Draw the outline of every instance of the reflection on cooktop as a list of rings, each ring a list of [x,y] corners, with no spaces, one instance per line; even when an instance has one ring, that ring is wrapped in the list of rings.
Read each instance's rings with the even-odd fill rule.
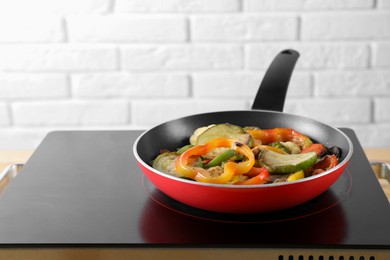
[[[144,240],[153,243],[188,243],[230,243],[259,242],[267,244],[281,243],[290,240],[292,236],[297,243],[337,243],[341,243],[348,227],[345,218],[344,210],[341,202],[346,198],[352,188],[352,177],[348,169],[331,188],[316,198],[300,206],[276,212],[256,214],[229,214],[206,211],[188,206],[170,198],[156,188],[146,177],[142,178],[144,189],[150,198],[143,210],[140,227]],[[284,230],[284,235],[280,236],[280,230]],[[234,237],[229,236],[234,233]]]

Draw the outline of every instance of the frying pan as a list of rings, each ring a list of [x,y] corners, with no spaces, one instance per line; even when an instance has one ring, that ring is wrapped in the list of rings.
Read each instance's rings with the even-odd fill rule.
[[[353,152],[353,146],[351,140],[342,132],[338,129],[313,119],[305,117],[282,112],[289,82],[299,54],[297,51],[288,49],[281,52],[275,57],[268,69],[260,85],[251,110],[222,111],[191,115],[166,122],[154,127],[140,135],[134,143],[133,151],[139,166],[150,181],[161,191],[175,200],[194,207],[210,211],[241,214],[246,213],[260,213],[286,209],[307,202],[325,191],[336,181],[346,168]],[[252,185],[238,185],[212,184],[193,181],[175,177],[157,170],[151,167],[151,162],[159,153],[160,149],[174,150],[189,143],[189,138],[196,128],[220,123],[228,123],[241,126],[256,126],[263,129],[282,127],[283,128],[292,128],[308,136],[315,142],[321,143],[328,147],[337,146],[343,149],[339,164],[335,167],[320,174],[292,182]]]

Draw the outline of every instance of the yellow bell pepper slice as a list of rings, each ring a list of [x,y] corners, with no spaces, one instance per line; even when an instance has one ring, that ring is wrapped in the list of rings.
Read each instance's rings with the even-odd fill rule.
[[[287,179],[288,183],[289,182],[295,181],[301,179],[305,177],[304,172],[305,171],[301,170],[299,171],[298,171],[290,175]]]

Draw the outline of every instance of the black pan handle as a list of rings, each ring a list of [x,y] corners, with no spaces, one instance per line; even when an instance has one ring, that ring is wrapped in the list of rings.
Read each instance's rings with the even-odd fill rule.
[[[282,112],[283,110],[289,82],[296,63],[300,55],[297,51],[291,49],[287,49],[279,53],[274,59],[268,69],[261,83],[258,91],[252,106],[252,110],[262,110],[277,111]]]

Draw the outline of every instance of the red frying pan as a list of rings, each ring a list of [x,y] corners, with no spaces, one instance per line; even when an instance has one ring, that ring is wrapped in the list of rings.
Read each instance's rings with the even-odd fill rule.
[[[312,119],[282,112],[289,82],[298,57],[299,53],[293,50],[284,50],[276,56],[266,73],[257,94],[251,110],[229,111],[224,111],[192,115],[169,121],[161,124],[143,133],[134,143],[133,151],[140,167],[149,180],[162,192],[176,200],[188,205],[205,210],[229,213],[255,213],[275,211],[292,207],[307,202],[327,190],[339,177],[345,169],[353,153],[352,141],[342,132],[336,128]],[[159,153],[160,149],[174,150],[187,144],[190,136],[197,128],[220,123],[228,123],[240,126],[256,126],[263,129],[278,128],[292,128],[308,136],[315,141],[323,144],[328,147],[337,146],[343,149],[339,164],[335,167],[320,174],[295,181],[271,184],[243,185],[210,184],[178,178],[159,171],[151,167],[151,162]]]

